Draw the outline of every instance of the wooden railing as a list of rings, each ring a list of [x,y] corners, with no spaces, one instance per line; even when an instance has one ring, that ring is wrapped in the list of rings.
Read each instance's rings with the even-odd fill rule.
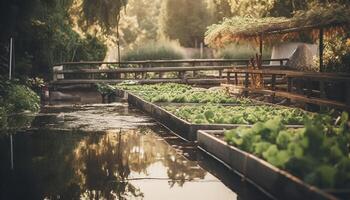
[[[344,110],[350,111],[350,74],[342,73],[329,73],[307,72],[284,70],[274,70],[266,69],[262,70],[242,69],[230,69],[223,71],[226,75],[228,84],[241,85],[240,88],[243,89],[245,96],[249,93],[260,93],[270,95],[272,101],[274,101],[274,97],[281,97],[310,104],[312,104],[337,108]],[[258,74],[264,81],[263,87],[257,88],[252,85],[252,77]]]
[[[91,83],[105,82],[114,83],[118,83],[127,80],[136,80],[142,83],[171,82],[202,83],[214,83],[218,84],[226,80],[222,72],[226,69],[231,69],[233,66],[238,67],[246,67],[249,62],[249,59],[194,59],[190,60],[160,60],[144,61],[114,62],[72,62],[56,64],[53,68],[53,83],[58,84]],[[289,59],[271,59],[263,61],[263,67],[283,68],[286,68],[285,62]],[[279,62],[281,65],[269,65],[267,64],[272,61]]]

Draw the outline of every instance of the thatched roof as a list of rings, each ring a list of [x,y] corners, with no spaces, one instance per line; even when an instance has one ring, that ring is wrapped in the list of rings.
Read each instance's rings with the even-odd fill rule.
[[[237,42],[241,40],[257,40],[261,34],[265,39],[275,39],[277,38],[283,40],[294,35],[298,35],[298,32],[307,31],[316,37],[319,28],[326,28],[325,34],[336,31],[342,31],[343,28],[350,25],[350,8],[339,4],[332,4],[324,7],[313,8],[307,11],[298,11],[292,18],[276,17],[257,18],[237,17],[223,19],[223,23],[211,25],[206,33],[205,40],[206,43],[213,47],[220,47],[233,42]]]

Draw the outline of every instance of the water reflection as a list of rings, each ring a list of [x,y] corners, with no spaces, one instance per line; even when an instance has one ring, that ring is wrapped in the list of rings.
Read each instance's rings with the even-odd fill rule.
[[[94,133],[51,131],[40,130],[29,133],[15,135],[15,169],[12,173],[7,166],[1,165],[1,183],[2,199],[19,199],[24,198],[41,199],[45,198],[52,199],[75,199],[79,198],[92,199],[141,199],[145,196],[140,185],[136,186],[131,183],[136,180],[145,180],[160,179],[167,180],[168,188],[183,186],[186,182],[201,179],[220,182],[213,177],[206,176],[206,172],[193,161],[189,161],[177,153],[149,128],[143,127],[138,129],[108,131],[104,133]],[[1,161],[8,160],[7,138],[1,137]]]
[[[151,199],[243,199],[265,199],[264,195],[242,184],[239,179],[235,182],[234,186],[240,194],[240,198],[230,189],[231,176],[225,185],[213,175],[217,170],[211,171],[206,165],[207,161],[197,157],[196,148],[194,144],[184,142],[156,123],[152,119],[141,112],[124,104],[117,103],[111,105],[55,106],[45,107],[39,115],[25,123],[28,129],[12,129],[14,170],[11,171],[10,134],[0,134],[0,199]]]

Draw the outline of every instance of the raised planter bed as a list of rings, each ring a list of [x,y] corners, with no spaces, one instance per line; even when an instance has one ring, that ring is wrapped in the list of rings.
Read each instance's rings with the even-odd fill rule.
[[[126,96],[128,100],[128,103],[134,106],[147,113],[155,119],[184,139],[191,141],[195,141],[197,138],[197,130],[217,130],[230,129],[234,128],[238,126],[237,124],[196,124],[188,122],[180,118],[168,111],[161,107],[160,105],[171,105],[167,103],[161,103],[157,104],[149,102],[144,100],[140,97],[136,95],[131,93],[125,92],[124,96]],[[290,127],[301,127],[297,125],[295,125]],[[251,126],[249,125],[239,125],[242,126]],[[180,105],[182,104],[177,104]]]
[[[196,140],[197,136],[196,134],[198,130],[210,130],[227,129],[231,129],[237,127],[237,125],[229,124],[196,124],[190,123],[182,119],[167,111],[161,107],[156,104],[148,102],[133,94],[128,93],[128,103],[134,106],[147,113],[161,123],[183,138],[187,140],[194,141]]]
[[[224,163],[239,174],[245,177],[248,181],[252,182],[278,199],[295,200],[299,200],[303,199],[308,200],[336,200],[337,198],[331,194],[325,192],[313,186],[308,185],[298,178],[285,171],[279,169],[265,161],[251,154],[241,150],[231,145],[228,145],[222,138],[224,131],[199,130],[197,134],[197,139],[199,148],[220,161]]]

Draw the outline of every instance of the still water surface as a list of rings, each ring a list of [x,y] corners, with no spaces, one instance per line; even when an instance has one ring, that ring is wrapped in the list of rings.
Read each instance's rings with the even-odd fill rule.
[[[267,197],[256,189],[239,178],[232,175],[218,163],[196,150],[195,145],[180,140],[146,115],[124,103],[107,104],[51,106],[44,107],[39,115],[12,116],[26,126],[26,129],[8,131],[0,136],[0,199],[148,199],[152,200],[183,199],[221,199],[267,199]],[[11,170],[11,136],[13,148],[13,170]]]

